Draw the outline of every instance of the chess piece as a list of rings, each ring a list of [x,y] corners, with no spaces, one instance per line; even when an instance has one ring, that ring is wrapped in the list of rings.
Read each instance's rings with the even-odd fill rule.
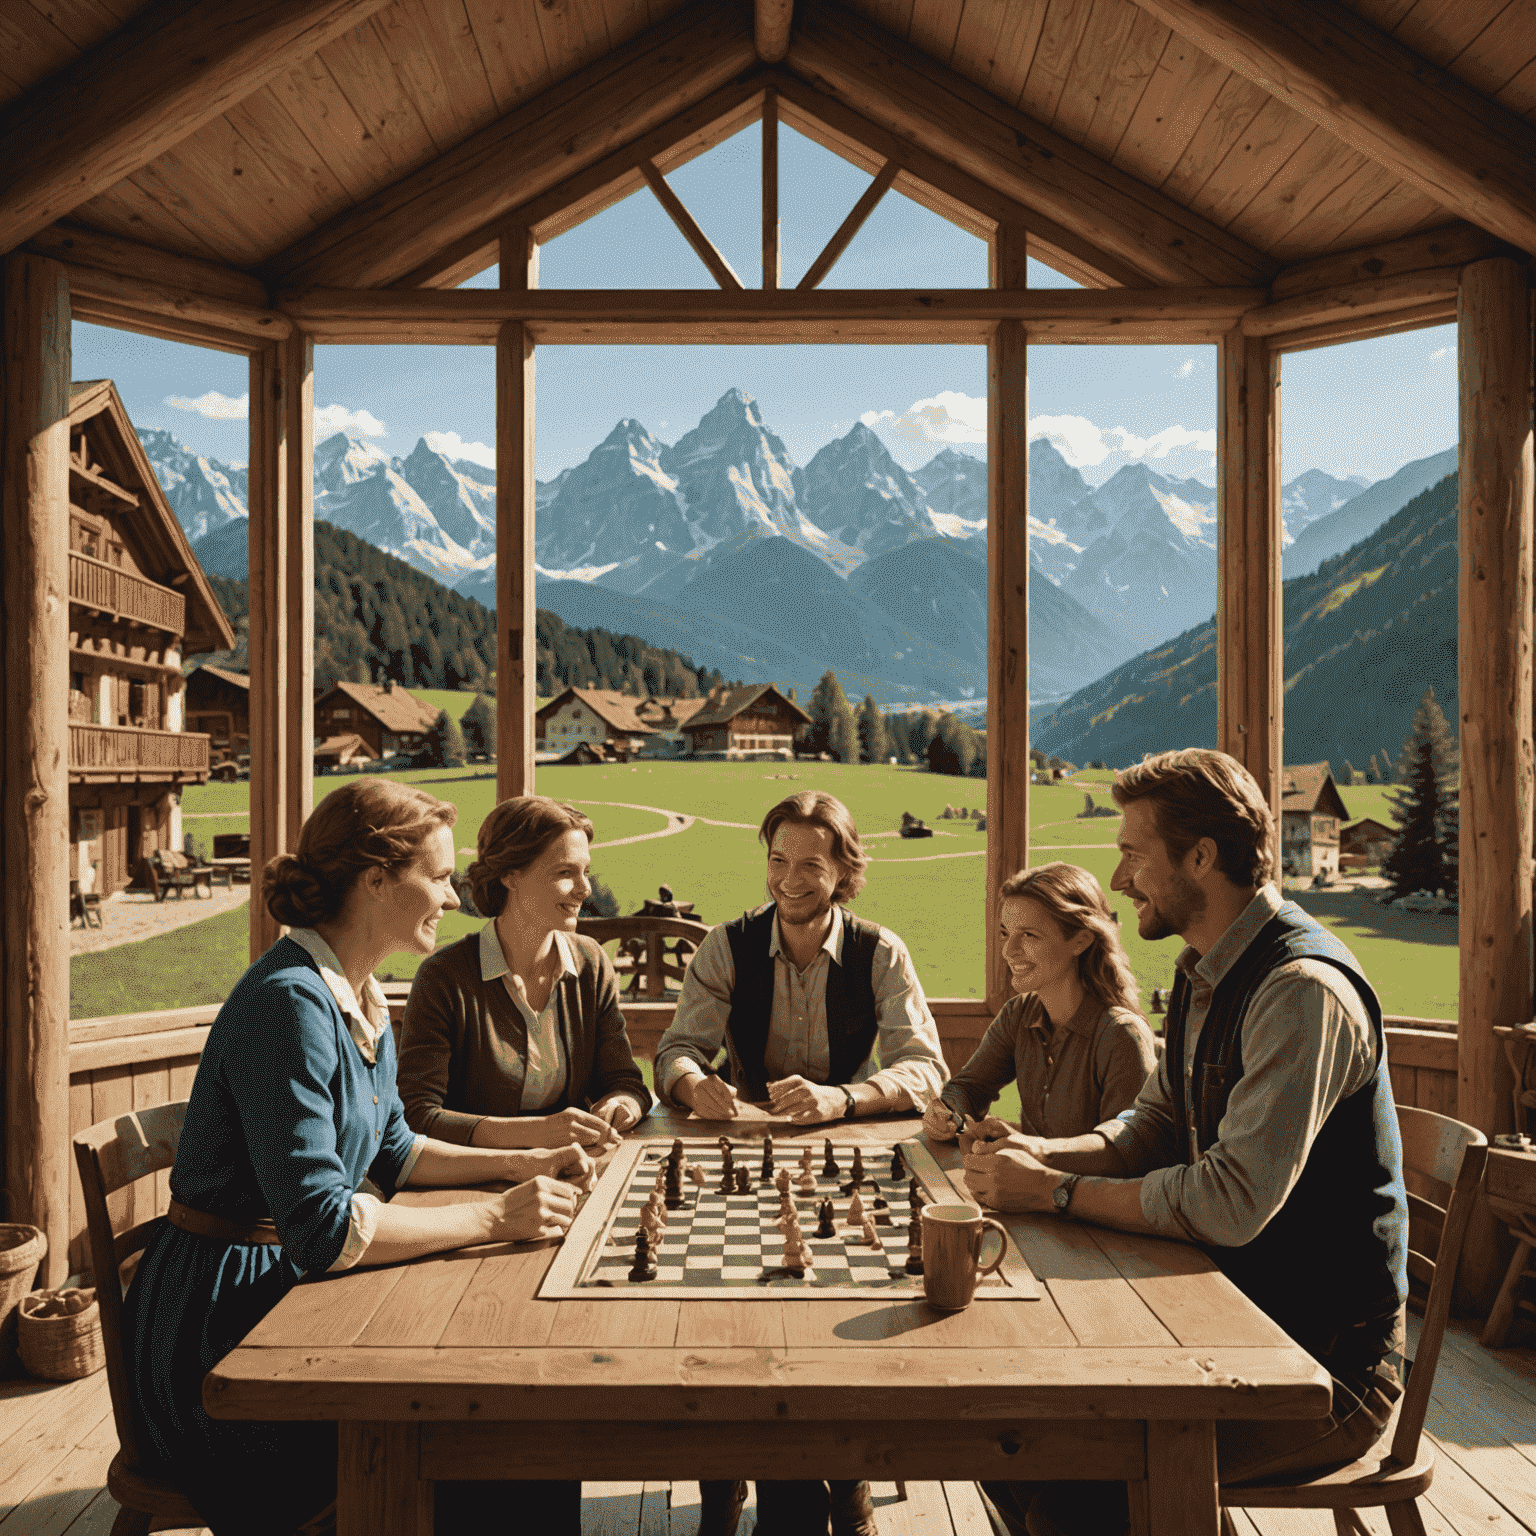
[[[679,1138],[675,1138],[672,1143],[668,1161],[681,1165],[684,1159],[684,1152],[683,1141]]]
[[[866,1217],[863,1221],[861,1227],[861,1242],[864,1247],[880,1248],[882,1245],[871,1220]]]
[[[706,1188],[708,1181],[707,1176],[701,1165],[690,1162],[687,1166],[687,1173],[689,1178],[701,1192]]]
[[[751,1194],[751,1187],[750,1176],[747,1168],[742,1167],[735,1169],[735,1193],[739,1196],[746,1196]]]
[[[722,1135],[717,1138],[717,1142],[723,1154],[727,1154],[732,1151],[733,1145],[729,1137]]]
[[[807,1145],[803,1148],[800,1165],[803,1173],[811,1173],[813,1165],[813,1155],[810,1146]]]
[[[899,1144],[892,1149],[891,1166],[891,1180],[898,1183],[907,1176],[907,1165]]]
[[[888,1208],[888,1203],[883,1196],[879,1183],[871,1178],[870,1182],[873,1194],[872,1206],[875,1211],[880,1211]]]
[[[840,1169],[834,1155],[832,1143],[829,1137],[824,1142],[824,1161],[822,1171],[823,1177],[836,1180],[840,1174]]]
[[[775,1171],[774,1152],[773,1140],[771,1134],[764,1137],[761,1170],[761,1182],[768,1183],[773,1179]]]
[[[910,1275],[921,1275],[923,1270],[920,1223],[916,1220],[909,1223],[907,1256],[904,1267],[906,1273]]]
[[[920,1221],[922,1207],[925,1202],[917,1180],[914,1176],[909,1182],[908,1193],[908,1200],[914,1222]]]
[[[803,1169],[797,1181],[800,1191],[807,1193],[813,1193],[817,1186],[815,1175],[808,1169]]]
[[[652,1254],[650,1241],[643,1227],[637,1234],[632,1267],[628,1275],[628,1280],[637,1282],[655,1280],[658,1272],[656,1264]]]
[[[782,1168],[777,1171],[774,1180],[774,1185],[780,1194],[787,1194],[790,1188],[790,1174],[788,1168]]]
[[[680,1162],[669,1161],[667,1165],[664,1190],[664,1204],[666,1208],[674,1210],[682,1208],[686,1203],[682,1192]]]
[[[849,1204],[846,1222],[848,1226],[859,1226],[864,1219],[865,1215],[864,1207],[859,1192],[855,1189]]]
[[[803,1278],[810,1261],[810,1254],[797,1228],[792,1235],[787,1233],[781,1267],[797,1279]]]
[[[823,1239],[836,1237],[835,1221],[833,1204],[830,1199],[824,1199],[820,1205],[818,1225],[814,1236]]]
[[[651,1213],[656,1224],[659,1229],[664,1229],[668,1223],[665,1201],[659,1195],[653,1192],[648,1201],[647,1208]]]
[[[866,1177],[863,1162],[861,1148],[856,1146],[854,1150],[851,1177],[853,1183],[856,1187],[862,1183]]]

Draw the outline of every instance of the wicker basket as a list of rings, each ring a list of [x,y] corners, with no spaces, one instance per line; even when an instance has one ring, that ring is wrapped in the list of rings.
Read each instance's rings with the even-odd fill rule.
[[[47,1251],[46,1235],[39,1229],[29,1225],[0,1223],[0,1376],[13,1374],[15,1368],[18,1324],[18,1304],[31,1289],[36,1272]]]
[[[20,1303],[18,1337],[21,1362],[28,1374],[42,1379],[63,1381],[84,1377],[102,1369],[106,1365],[99,1306],[93,1288],[74,1292],[37,1291],[25,1296]],[[39,1316],[40,1311],[57,1298],[73,1295],[87,1298],[87,1303],[77,1312],[59,1316]]]

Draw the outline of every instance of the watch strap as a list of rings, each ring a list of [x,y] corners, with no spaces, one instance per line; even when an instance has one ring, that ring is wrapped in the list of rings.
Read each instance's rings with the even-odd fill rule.
[[[839,1085],[845,1097],[846,1105],[843,1118],[850,1120],[856,1118],[856,1101],[847,1085]]]

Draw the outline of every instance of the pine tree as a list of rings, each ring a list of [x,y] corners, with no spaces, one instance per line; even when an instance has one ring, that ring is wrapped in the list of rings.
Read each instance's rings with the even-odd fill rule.
[[[453,767],[463,766],[466,760],[464,737],[458,723],[444,710],[439,710],[436,720],[427,733],[424,745],[424,754],[433,766]]]
[[[812,721],[806,740],[806,750],[813,754],[826,751],[842,762],[857,762],[858,736],[853,713],[835,673],[829,669],[825,672],[813,691],[807,709]]]
[[[872,694],[866,694],[857,712],[857,726],[860,761],[866,763],[884,763],[892,753],[890,737],[886,723]]]
[[[1392,817],[1398,828],[1396,840],[1381,868],[1395,897],[1442,890],[1454,899],[1457,893],[1458,791],[1458,750],[1444,715],[1430,687],[1414,715],[1412,730],[1399,755],[1396,776],[1402,787],[1392,798]]]
[[[1345,758],[1340,781],[1347,786],[1352,786],[1356,781],[1357,771],[1349,761]]]
[[[491,756],[495,756],[497,733],[497,713],[495,701],[478,692],[475,698],[461,719],[460,724],[468,752]]]

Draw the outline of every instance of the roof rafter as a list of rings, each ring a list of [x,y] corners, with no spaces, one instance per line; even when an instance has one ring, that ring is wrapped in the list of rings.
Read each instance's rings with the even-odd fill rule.
[[[1265,0],[1135,0],[1138,5],[1188,41],[1367,156],[1396,172],[1454,213],[1536,254],[1536,129],[1333,0],[1308,0],[1305,6],[1278,6]]]
[[[286,285],[383,287],[421,267],[454,241],[462,239],[716,91],[755,62],[750,14],[737,6],[695,5],[607,54],[475,134],[444,155],[341,214],[264,264],[266,272]]]
[[[203,0],[157,0],[99,45],[0,111],[0,249],[8,251],[91,198],[102,193],[383,6],[385,0],[248,0],[239,6],[209,5]]]
[[[827,4],[810,9],[794,30],[786,63],[791,71],[903,139],[917,139],[934,154],[1058,224],[1073,230],[1107,253],[1161,285],[1266,283],[1279,264],[1164,194],[1104,162],[913,47],[843,9]]]

